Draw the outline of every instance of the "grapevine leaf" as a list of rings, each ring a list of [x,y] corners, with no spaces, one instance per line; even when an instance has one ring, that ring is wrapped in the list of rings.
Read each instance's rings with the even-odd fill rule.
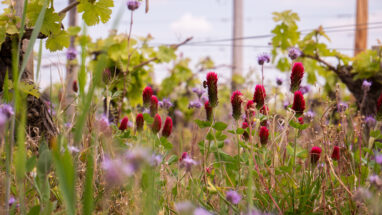
[[[114,6],[114,4],[113,0],[104,0],[94,1],[93,3],[87,0],[81,0],[79,5],[78,6],[78,11],[80,12],[84,12],[82,16],[83,19],[87,25],[91,26],[97,24],[101,21],[102,23],[106,23],[110,18],[112,10],[110,8]]]
[[[69,34],[65,31],[60,31],[59,33],[55,34],[53,34],[47,39],[46,44],[46,48],[50,50],[50,51],[54,51],[61,50],[65,47],[69,47],[70,42],[70,38]]]

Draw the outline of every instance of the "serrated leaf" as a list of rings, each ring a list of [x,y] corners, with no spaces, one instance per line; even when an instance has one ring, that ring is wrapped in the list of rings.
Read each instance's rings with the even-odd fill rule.
[[[79,5],[78,6],[78,12],[83,12],[83,13],[82,17],[86,24],[90,26],[97,24],[101,21],[102,23],[106,23],[110,18],[112,12],[111,8],[115,5],[113,0],[102,0],[91,2],[87,0],[81,0]]]
[[[203,128],[210,127],[211,126],[211,122],[207,121],[203,121],[196,119],[195,122],[198,126],[199,128]]]
[[[157,58],[162,61],[164,62],[168,62],[176,58],[175,50],[172,48],[165,45],[161,45],[163,46],[159,46],[157,54]]]
[[[74,36],[78,34],[81,30],[81,27],[77,26],[72,26],[70,27],[69,27],[67,31],[70,36]]]
[[[70,38],[69,34],[65,31],[60,31],[59,33],[53,34],[49,37],[48,38],[46,42],[46,48],[50,50],[50,51],[54,51],[61,50],[65,47],[69,47],[70,43]]]

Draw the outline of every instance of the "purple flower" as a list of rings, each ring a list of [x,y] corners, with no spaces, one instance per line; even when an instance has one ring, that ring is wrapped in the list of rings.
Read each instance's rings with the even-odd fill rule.
[[[370,82],[366,80],[364,80],[362,84],[362,89],[366,92],[368,92],[369,91],[372,84],[371,80]]]
[[[277,79],[276,77],[276,82],[278,86],[281,86],[283,84],[283,80],[282,79],[278,77]]]
[[[339,112],[343,112],[346,111],[347,107],[348,109],[348,104],[344,102],[339,102],[337,106],[337,108]]]
[[[309,92],[310,90],[310,89],[309,85],[305,85],[305,86],[300,87],[300,89],[299,89],[302,94],[305,94]]]
[[[140,4],[140,2],[136,0],[130,0],[127,2],[127,6],[129,10],[133,11],[139,8]]]
[[[261,65],[263,65],[265,63],[269,63],[270,61],[270,55],[266,53],[262,53],[262,54],[258,56],[257,61],[258,59],[258,64]]]
[[[150,161],[151,166],[159,166],[161,164],[162,160],[162,156],[160,155],[153,154]]]
[[[200,101],[198,100],[193,100],[195,101],[191,101],[188,106],[189,109],[196,108],[198,109],[202,107],[202,105]]]
[[[0,112],[0,129],[2,129],[6,123],[7,121],[7,116],[4,114]]]
[[[211,213],[206,210],[202,208],[197,208],[195,209],[193,214],[196,215],[213,215]]]
[[[74,153],[78,153],[80,151],[77,147],[73,146],[68,146],[68,150],[73,153],[74,151]]]
[[[16,203],[16,199],[12,196],[11,196],[8,201],[9,206],[11,206]]]
[[[283,103],[284,109],[287,109],[290,104],[288,100],[285,100]]]
[[[373,175],[369,176],[369,179],[370,183],[376,183],[380,181],[380,179],[378,175]]]
[[[71,128],[72,126],[73,125],[69,122],[68,122],[63,125],[67,128]]]
[[[236,191],[232,190],[230,190],[226,192],[226,197],[227,201],[231,202],[233,204],[238,204],[241,200],[241,198],[240,193],[239,195]]]
[[[292,47],[288,49],[288,56],[292,59],[290,60],[294,60],[298,58],[302,53],[299,49],[295,47]]]
[[[67,60],[71,60],[69,61],[76,59],[77,55],[77,50],[73,47],[71,47],[67,49],[67,53],[66,54]]]
[[[381,164],[382,164],[382,154],[377,152],[375,156],[376,163]]]
[[[2,113],[6,115],[8,119],[12,116],[14,115],[14,111],[12,106],[8,104],[4,104],[2,105],[1,105],[0,109]]]
[[[163,100],[159,102],[159,106],[162,108],[168,109],[172,107],[173,105],[171,101],[169,100],[171,99],[165,98]]]
[[[200,88],[192,88],[192,92],[194,92],[199,98],[204,94],[205,90]]]
[[[175,210],[181,214],[189,214],[194,208],[193,204],[189,201],[181,201],[183,202],[179,202],[175,203]]]
[[[99,121],[100,130],[103,131],[109,128],[110,124],[109,119],[105,116],[107,115],[103,115],[99,118],[98,123]]]
[[[370,128],[374,127],[376,124],[376,120],[373,116],[369,116],[365,118],[365,124]]]
[[[137,147],[130,150],[125,153],[125,159],[129,164],[134,171],[137,171],[141,165],[147,162],[148,163],[150,163],[152,158],[152,157],[149,152],[145,148],[141,148]]]
[[[123,184],[127,176],[129,176],[133,175],[135,171],[134,170],[131,165],[126,164],[122,159],[118,158],[114,159],[110,159],[106,157],[105,157],[102,163],[102,168],[104,169],[106,182],[111,185],[119,185]]]
[[[188,154],[184,154],[186,155],[181,159],[180,166],[181,168],[185,168],[187,172],[191,171],[191,168],[196,165],[197,165],[197,162],[191,158],[190,158]]]
[[[312,111],[310,110],[305,113],[305,117],[310,121],[313,120],[314,116],[315,118],[315,113]]]

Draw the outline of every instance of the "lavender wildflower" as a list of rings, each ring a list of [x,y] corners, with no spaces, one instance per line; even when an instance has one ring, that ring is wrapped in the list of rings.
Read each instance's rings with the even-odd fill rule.
[[[301,56],[302,52],[297,48],[296,47],[292,47],[288,49],[288,55],[291,60],[295,60],[296,59],[300,56]]]
[[[161,155],[153,154],[150,161],[150,165],[153,166],[158,166],[160,165],[162,161],[162,157]]]
[[[73,153],[78,153],[80,151],[77,147],[73,146],[68,146],[68,150]]]
[[[187,153],[183,153],[183,154],[180,161],[180,166],[181,168],[185,168],[187,172],[191,171],[192,166],[197,165],[197,162],[191,158],[189,156]]]
[[[181,201],[183,202],[179,202],[175,203],[175,210],[181,214],[183,214],[192,213],[190,212],[194,209],[194,205],[189,201]]]
[[[343,112],[346,111],[347,107],[348,109],[348,104],[344,102],[339,102],[337,106],[337,108],[339,112]]]
[[[206,210],[202,208],[197,208],[195,209],[193,214],[196,215],[213,215],[211,213]]]
[[[192,88],[192,92],[194,92],[199,98],[204,94],[205,90],[204,89],[196,88]]]
[[[305,94],[309,92],[310,90],[310,89],[309,85],[305,85],[305,86],[300,87],[300,89],[299,89],[302,94]]]
[[[315,118],[315,113],[312,111],[310,110],[306,112],[305,115],[305,116],[308,120],[309,121],[313,120],[314,116]]]
[[[191,101],[188,106],[189,109],[196,108],[198,109],[202,107],[202,105],[200,101],[198,100],[193,100],[195,101]]]
[[[236,191],[232,190],[230,190],[226,192],[226,197],[227,201],[231,202],[233,204],[238,204],[241,200],[241,198],[240,193],[239,195]]]
[[[366,80],[364,80],[362,84],[362,90],[363,88],[364,92],[368,92],[369,91],[372,84],[371,80],[370,82]]]
[[[375,156],[376,163],[381,164],[382,164],[382,154],[377,152]]]
[[[163,100],[159,102],[159,106],[162,108],[168,109],[172,107],[173,105],[171,101],[169,101],[171,100],[167,98],[163,98]]]
[[[258,64],[261,65],[263,65],[265,63],[269,63],[270,61],[270,55],[266,53],[261,53],[263,54],[259,55],[257,61],[258,59]]]
[[[136,0],[130,0],[127,2],[127,6],[129,10],[133,11],[139,8],[140,4],[140,2]]]
[[[11,196],[8,201],[8,205],[11,206],[16,203],[16,199],[12,196]]]
[[[373,116],[369,116],[365,118],[365,123],[369,128],[373,128],[376,124],[376,120]]]
[[[14,111],[12,106],[8,104],[4,104],[0,106],[0,111],[4,114],[5,114],[8,119],[12,116],[14,115]]]
[[[76,59],[77,55],[77,50],[73,47],[71,47],[67,49],[67,53],[66,54],[67,60],[71,61],[72,60]]]

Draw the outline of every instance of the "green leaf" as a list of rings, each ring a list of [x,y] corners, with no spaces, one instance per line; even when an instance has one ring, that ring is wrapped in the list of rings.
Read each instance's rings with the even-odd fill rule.
[[[145,113],[143,114],[144,120],[147,124],[151,124],[155,121],[154,120],[149,114]]]
[[[67,31],[70,37],[71,36],[76,36],[81,31],[81,27],[77,26],[70,26]]]
[[[210,141],[214,140],[214,137],[211,131],[207,134],[206,139]]]
[[[30,157],[27,161],[26,166],[26,172],[28,172],[32,171],[36,164],[37,159],[36,156],[34,156]]]
[[[198,126],[200,128],[206,128],[211,126],[211,122],[209,121],[203,121],[196,119],[195,122]]]
[[[213,128],[219,131],[222,131],[226,129],[228,125],[222,122],[216,122],[213,126]]]
[[[310,125],[308,124],[300,124],[300,123],[293,120],[290,120],[289,125],[294,128],[301,130],[307,129],[306,128]]]
[[[37,206],[32,207],[29,211],[27,215],[39,215],[40,213],[40,205],[35,205]]]
[[[48,38],[46,42],[46,48],[50,50],[50,51],[54,51],[61,50],[65,47],[69,47],[70,43],[70,38],[69,34],[65,31],[60,31],[57,33],[53,34],[49,37]]]
[[[238,135],[244,134],[245,130],[242,128],[237,128],[236,130],[236,134],[240,134]]]
[[[178,162],[178,156],[174,155],[170,156],[170,157],[167,161],[167,165],[170,165],[176,162],[177,160]]]
[[[172,48],[168,46],[164,45],[160,46],[159,46],[158,50],[157,57],[160,61],[166,62],[170,62],[172,60],[176,58],[175,49]]]
[[[166,139],[168,138],[162,137],[161,136],[160,141],[161,145],[167,150],[171,150],[173,147],[173,145]]]
[[[78,12],[83,12],[83,13],[82,17],[86,24],[90,26],[97,24],[101,21],[102,23],[106,23],[110,18],[112,12],[111,8],[115,5],[113,0],[102,0],[94,1],[84,0],[80,0],[80,3],[77,8],[78,8]]]
[[[91,147],[87,154],[86,170],[85,175],[85,181],[83,195],[82,203],[83,205],[83,214],[86,215],[91,215],[94,207],[94,203],[93,186],[94,165],[93,151]]]

